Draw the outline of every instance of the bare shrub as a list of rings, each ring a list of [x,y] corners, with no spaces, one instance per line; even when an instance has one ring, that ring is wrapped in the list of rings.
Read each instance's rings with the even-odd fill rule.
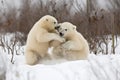
[[[17,32],[18,33],[8,34],[4,34],[0,36],[0,45],[1,43],[0,47],[2,47],[5,53],[7,53],[13,56],[11,58],[11,63],[14,63],[14,59],[13,61],[14,55],[18,55],[23,53],[19,53],[20,47],[22,46],[22,42],[21,44],[22,41],[20,41],[23,35],[22,34]]]
[[[110,0],[110,2],[109,2],[112,6],[112,8],[107,10],[103,9],[101,9],[98,5],[98,4],[97,0],[86,0],[86,4],[83,4],[84,8],[81,5],[79,1],[80,0],[41,0],[37,0],[37,3],[35,4],[31,3],[33,2],[29,0],[21,0],[22,4],[19,10],[17,10],[13,7],[9,5],[8,5],[10,9],[9,8],[9,12],[5,14],[6,20],[5,18],[5,22],[0,23],[0,27],[1,31],[3,29],[8,32],[14,32],[18,31],[24,34],[25,34],[25,36],[21,38],[20,38],[23,43],[24,44],[25,44],[26,38],[28,33],[32,27],[35,23],[37,21],[43,16],[48,14],[53,16],[56,17],[59,22],[69,21],[70,22],[77,26],[77,30],[85,36],[89,43],[91,52],[93,51],[96,54],[100,52],[97,48],[100,48],[102,52],[102,48],[100,46],[102,41],[106,46],[106,50],[104,53],[104,54],[108,54],[107,48],[108,44],[108,43],[106,40],[107,37],[104,37],[104,35],[112,35],[112,53],[115,53],[115,37],[119,34],[120,34],[120,12],[120,1],[118,0]],[[19,15],[17,18],[16,16],[19,11]],[[72,10],[74,11],[72,14]]]

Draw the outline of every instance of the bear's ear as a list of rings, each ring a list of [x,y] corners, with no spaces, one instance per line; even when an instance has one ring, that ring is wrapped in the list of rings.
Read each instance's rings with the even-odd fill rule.
[[[76,30],[76,26],[73,26],[73,30]]]
[[[48,19],[45,20],[48,21]]]

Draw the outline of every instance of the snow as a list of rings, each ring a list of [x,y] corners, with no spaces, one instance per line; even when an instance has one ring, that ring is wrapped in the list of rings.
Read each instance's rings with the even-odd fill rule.
[[[19,54],[19,55],[14,54],[14,58],[13,60],[14,64],[13,64],[10,62],[12,54],[8,54],[8,51],[4,51],[2,47],[0,47],[0,77],[5,74],[6,78],[6,80],[120,80],[120,44],[120,38],[118,38],[118,44],[116,48],[116,54],[112,54],[104,55],[102,53],[97,55],[92,54],[89,54],[88,60],[83,60],[69,61],[63,60],[65,59],[53,60],[43,61],[43,62],[33,66],[27,65],[25,62],[25,57],[23,53],[24,51],[25,46],[20,47],[20,49],[17,49]],[[10,37],[13,38],[12,36],[8,37],[9,39],[4,39],[6,40],[10,40]],[[51,49],[49,49],[49,54],[51,51]],[[110,43],[112,42],[110,41],[109,41]],[[108,45],[111,46],[111,45],[112,44]],[[110,52],[110,47],[109,50]],[[16,46],[18,46],[17,44]],[[0,79],[1,80],[1,77]]]
[[[46,64],[48,65],[43,64],[39,64],[32,66],[27,65],[24,63],[14,64],[10,64],[8,65],[12,65],[12,67],[8,67],[7,75],[6,73],[7,78],[6,80],[38,80],[70,80],[120,80],[120,55],[98,55],[90,54],[88,60],[82,60],[72,61],[68,61],[56,64]],[[24,58],[24,56],[19,56],[22,58]],[[20,60],[19,58],[18,61]]]

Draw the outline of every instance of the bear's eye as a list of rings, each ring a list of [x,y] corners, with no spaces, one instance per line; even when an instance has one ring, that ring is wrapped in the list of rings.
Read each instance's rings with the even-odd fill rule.
[[[52,22],[55,24],[56,24],[56,22]]]
[[[48,21],[48,19],[45,20]]]
[[[67,31],[67,29],[64,30]]]

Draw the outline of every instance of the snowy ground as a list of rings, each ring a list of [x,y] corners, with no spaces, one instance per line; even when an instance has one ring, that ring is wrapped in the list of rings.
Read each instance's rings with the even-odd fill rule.
[[[13,65],[10,61],[12,56],[9,54],[8,56],[8,51],[4,52],[3,48],[1,46],[0,49],[0,77],[4,74],[6,74],[6,80],[120,80],[120,45],[120,38],[118,38],[119,45],[117,47],[116,52],[118,52],[114,55],[111,54],[105,55],[100,54],[96,56],[97,55],[91,54],[89,55],[88,60],[84,60],[70,61],[58,60],[54,60],[43,62],[45,64],[39,64],[32,66],[26,65],[25,62],[24,53],[23,55],[24,46],[19,49],[18,53],[22,53],[23,54],[15,55],[13,60],[14,64]],[[0,79],[1,80],[1,77]]]
[[[31,66],[24,64],[24,56],[20,56],[15,60],[19,61],[14,64],[10,64],[9,62],[9,66],[7,63],[7,74],[6,72],[7,79],[5,80],[120,80],[120,55],[99,55],[97,56],[91,53],[88,59],[89,60],[82,60],[72,61],[64,62],[56,64],[50,64],[46,65],[44,64],[40,64],[33,66]],[[22,64],[21,59],[23,59],[23,63]]]

